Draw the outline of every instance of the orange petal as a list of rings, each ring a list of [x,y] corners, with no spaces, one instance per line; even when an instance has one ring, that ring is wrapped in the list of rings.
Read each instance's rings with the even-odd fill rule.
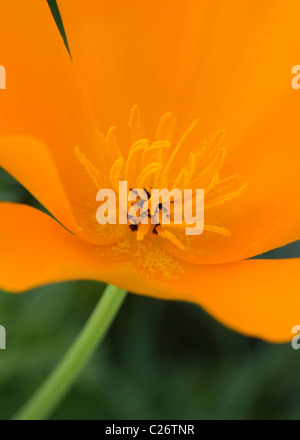
[[[163,297],[191,301],[200,305],[226,326],[246,335],[260,338],[273,342],[287,342],[293,337],[291,333],[293,326],[298,325],[300,321],[299,315],[300,305],[299,291],[300,285],[300,258],[294,259],[272,260],[249,260],[238,263],[223,265],[185,265],[184,275],[169,288],[165,285],[165,292],[160,295]]]
[[[49,216],[29,206],[9,203],[0,203],[0,247],[1,251],[0,278],[0,288],[11,291],[21,291],[48,283],[81,278],[86,279],[104,279],[108,274],[112,277],[113,270],[111,261],[102,252],[98,252],[97,248],[76,237],[67,231]]]
[[[84,222],[84,209],[82,205],[86,203],[87,193],[92,193],[91,197],[94,202],[96,192],[83,168],[75,157],[74,148],[77,147],[91,159],[96,166],[101,163],[101,153],[96,140],[94,124],[86,107],[79,83],[69,56],[46,1],[25,2],[21,0],[11,2],[7,1],[1,2],[0,27],[1,55],[1,64],[6,68],[7,88],[0,91],[0,135],[24,135],[34,137],[46,145],[53,160],[77,221],[81,226]],[[38,152],[29,157],[23,166],[33,169],[39,166],[39,154],[45,154]],[[16,163],[19,158],[15,157],[15,165],[19,170],[21,165]],[[16,152],[12,149],[6,153],[14,156]]]
[[[61,182],[58,175],[54,162],[46,146],[39,141],[33,138],[22,136],[5,136],[0,138],[0,166],[16,178],[43,205],[68,229],[75,233],[79,233],[79,228],[76,224]],[[34,157],[34,166],[30,166],[30,159]]]
[[[174,255],[187,261],[203,264],[231,262],[249,258],[300,239],[300,176],[299,172],[300,156],[300,132],[298,128],[298,112],[300,95],[294,90],[288,89],[260,116],[234,148],[228,144],[228,138],[224,140],[227,148],[230,152],[221,171],[223,177],[241,173],[242,177],[248,184],[246,190],[236,199],[210,210],[204,210],[205,223],[226,228],[232,233],[230,237],[204,232],[201,236],[187,237],[182,229],[178,234],[178,238],[186,247],[185,251],[181,251],[166,242],[167,250]]]
[[[73,236],[47,215],[25,205],[1,203],[0,211],[0,288],[11,291],[22,291],[46,283],[77,279],[93,279],[112,283],[130,291],[160,298],[190,301],[201,305],[227,326],[245,334],[276,342],[288,341],[292,337],[291,330],[293,326],[299,324],[300,299],[298,294],[300,287],[300,259],[284,260],[250,260],[228,265],[196,265],[180,262],[163,253],[159,247],[148,247],[143,241],[141,246],[136,246],[136,240],[129,246],[96,247]]]
[[[196,116],[200,117],[203,135],[211,135],[222,127],[234,132],[231,137],[238,137],[267,106],[286,81],[290,84],[292,67],[296,61],[299,53],[297,42],[297,18],[300,8],[299,1],[293,0],[287,3],[277,0],[263,4],[258,0],[243,3],[239,0],[217,0],[213,2],[209,0],[163,0],[134,0],[124,3],[117,1],[87,0],[83,8],[80,0],[59,0],[58,4],[62,15],[74,63],[85,82],[96,115],[102,128],[114,125],[125,127],[129,110],[135,103],[139,104],[147,125],[154,128],[165,111],[176,111],[181,132]]]
[[[298,220],[300,212],[299,150],[300,138],[298,122],[299,93],[291,88],[291,70],[300,55],[298,40],[298,20],[300,5],[298,0],[287,2],[276,0],[262,4],[260,0],[245,2],[238,0],[197,1],[157,0],[146,1],[132,0],[124,4],[99,0],[87,0],[83,9],[80,1],[59,0],[59,4],[65,25],[74,63],[85,82],[95,114],[102,128],[114,124],[126,131],[128,110],[135,103],[140,104],[147,134],[149,138],[164,111],[175,111],[178,123],[177,130],[179,136],[196,116],[200,119],[199,139],[212,135],[219,129],[225,129],[225,146],[228,153],[222,173],[226,176],[238,173],[249,183],[248,189],[242,197],[207,214],[207,223],[231,230],[231,237],[217,237],[210,233],[189,240],[187,254],[167,244],[168,250],[175,255],[199,263],[220,263],[240,260],[285,244],[299,238]],[[128,145],[124,140],[120,146]]]
[[[219,265],[196,265],[184,263],[179,264],[174,261],[169,260],[170,265],[173,269],[168,269],[168,277],[162,277],[158,271],[142,279],[136,275],[136,281],[131,289],[132,291],[163,299],[182,300],[198,304],[222,323],[232,329],[246,335],[263,339],[272,342],[285,342],[292,339],[292,328],[300,323],[299,313],[300,307],[299,291],[300,287],[300,258],[293,259],[271,260],[247,260],[239,263]],[[159,256],[156,263],[159,267]]]
[[[147,115],[147,123],[151,125],[154,131],[161,116],[173,108],[175,102],[174,83],[178,83],[179,78],[176,74],[180,65],[178,53],[181,52],[182,38],[186,24],[185,19],[188,7],[186,3],[172,0],[158,1],[146,1],[132,0],[130,2],[87,0],[83,8],[80,0],[63,0],[58,2],[65,28],[73,61],[85,83],[92,106],[102,131],[115,124],[121,132],[127,130],[129,112],[134,104],[139,104],[143,115]]]

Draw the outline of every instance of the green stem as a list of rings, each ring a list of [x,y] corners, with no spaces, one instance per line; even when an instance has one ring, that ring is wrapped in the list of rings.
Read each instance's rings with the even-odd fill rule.
[[[108,285],[105,290],[87,323],[78,337],[60,363],[44,383],[24,406],[15,416],[13,420],[39,420],[47,418],[59,403],[71,387],[89,360],[95,350],[106,334],[126,296],[126,292],[112,285]]]

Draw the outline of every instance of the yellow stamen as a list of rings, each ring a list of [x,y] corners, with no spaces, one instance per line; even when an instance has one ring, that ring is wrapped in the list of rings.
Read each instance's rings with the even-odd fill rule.
[[[189,158],[188,168],[187,180],[186,184],[188,185],[195,171],[196,165],[196,158],[194,153],[192,152],[191,151]]]
[[[169,148],[172,144],[168,141],[155,141],[145,149],[142,155],[142,160],[143,166],[147,165],[150,161],[155,160],[159,162],[160,163],[162,163],[162,150],[165,148]]]
[[[175,123],[176,123],[174,115],[169,112],[164,115],[161,117],[156,133],[156,137],[155,135],[156,140],[165,140],[172,141],[173,136],[175,127]]]
[[[164,169],[164,172],[162,173],[161,180],[163,180],[163,179],[168,172],[174,160],[174,159],[178,152],[180,148],[190,133],[192,132],[199,121],[199,119],[196,119],[188,128],[180,139],[173,151]]]
[[[239,182],[241,182],[241,175],[237,174],[227,178],[221,179],[217,176],[217,179],[213,181],[211,186],[206,188],[206,201],[207,201],[213,197],[222,193],[226,192],[226,193],[238,187],[239,187]]]
[[[137,156],[140,151],[146,149],[149,145],[149,141],[145,139],[140,139],[134,143],[129,152],[128,158],[126,163],[125,172],[125,177],[127,181],[134,181],[134,180],[136,176],[137,165],[138,163]]]
[[[141,224],[138,229],[137,231],[137,235],[136,237],[138,241],[142,241],[145,236],[149,230],[151,225],[148,223],[146,224]]]
[[[141,121],[141,117],[139,107],[138,105],[134,105],[132,109],[131,110],[129,124],[131,136],[131,144],[133,144],[137,141],[144,138],[144,129]]]
[[[204,231],[218,234],[222,235],[226,237],[227,237],[231,236],[231,232],[225,228],[214,225],[210,225],[206,224],[204,226]],[[184,229],[188,228],[186,227],[191,227],[191,225],[184,222],[181,224],[176,224],[172,222],[168,226],[168,227],[174,230],[179,229],[179,230]]]
[[[246,182],[241,186],[234,191],[230,193],[224,194],[206,203],[205,204],[205,210],[206,210],[220,206],[240,196],[246,189],[248,185]]]
[[[178,188],[180,189],[184,186],[184,182],[188,179],[187,178],[188,173],[186,169],[181,169],[178,176],[174,182],[172,189]]]
[[[192,181],[191,182],[191,186],[195,188],[205,188],[214,176],[216,172],[220,169],[223,164],[225,157],[226,152],[224,148],[220,148],[218,152],[210,164],[199,174],[197,178]]]
[[[111,152],[107,140],[103,134],[97,129],[96,130],[96,134],[99,145],[101,151],[104,152],[104,158],[105,158],[108,169],[110,169],[110,166],[112,162],[114,159],[114,157]]]
[[[79,149],[78,147],[75,147],[74,151],[75,155],[81,164],[83,165],[87,172],[90,177],[98,189],[104,187],[104,183],[102,178],[101,180],[100,174],[96,169],[94,166]]]
[[[162,166],[162,164],[153,162],[155,163],[151,163],[143,169],[139,176],[137,180],[137,187],[140,188],[144,188],[146,185],[145,184],[148,178],[152,175],[156,173],[161,170]]]
[[[164,228],[160,225],[156,227],[156,232],[157,230],[158,235],[169,240],[180,249],[183,250],[184,248],[183,244],[176,238],[176,236],[169,231]]]
[[[120,159],[115,160],[113,164],[111,169],[109,178],[111,182],[112,186],[116,193],[119,193],[119,181],[121,180],[120,175],[121,177],[121,172],[124,166],[125,162],[123,157],[118,158]]]
[[[225,135],[225,134],[224,130],[219,130],[212,138],[207,141],[204,141],[200,146],[199,152],[198,152],[197,157],[198,161],[203,163],[205,160],[209,162],[214,155],[216,154]]]
[[[116,132],[116,127],[112,127],[108,130],[107,137],[107,142],[111,153],[114,159],[118,159],[118,158],[122,157],[122,155],[118,146],[118,145],[115,132]]]
[[[224,228],[213,225],[209,225],[205,224],[204,227],[204,231],[216,233],[227,237],[231,236],[231,232]]]
[[[172,144],[175,122],[175,116],[171,113],[166,113],[160,120],[153,143],[145,138],[139,107],[135,105],[131,110],[129,123],[131,139],[131,146],[126,158],[122,153],[123,149],[119,148],[116,135],[116,127],[111,127],[105,138],[101,133],[97,132],[100,147],[105,154],[107,169],[106,178],[102,176],[89,160],[80,152],[79,147],[75,148],[75,156],[84,167],[97,188],[110,187],[118,194],[120,180],[126,180],[128,184],[127,190],[138,188],[145,189],[148,198],[141,203],[140,212],[143,219],[149,218],[147,224],[130,225],[130,230],[136,234],[137,240],[142,241],[147,234],[152,240],[156,234],[170,241],[183,251],[184,246],[176,237],[177,230],[189,227],[183,220],[181,224],[174,224],[175,215],[181,211],[184,215],[184,205],[179,205],[171,202],[168,216],[170,223],[164,227],[163,222],[166,212],[161,204],[157,205],[156,212],[159,224],[155,226],[151,225],[149,206],[151,202],[151,189],[166,189],[170,191],[177,188],[182,192],[189,187],[193,192],[193,200],[196,195],[196,189],[204,189],[204,211],[219,207],[242,195],[248,185],[241,180],[241,176],[235,175],[224,178],[220,177],[226,151],[220,144],[224,136],[224,131],[220,130],[212,137],[192,146],[189,156],[182,154],[183,163],[179,170],[180,161],[177,156],[179,151],[195,128],[199,120],[195,120],[186,130],[175,145]],[[204,231],[229,237],[232,233],[223,227],[204,224]]]

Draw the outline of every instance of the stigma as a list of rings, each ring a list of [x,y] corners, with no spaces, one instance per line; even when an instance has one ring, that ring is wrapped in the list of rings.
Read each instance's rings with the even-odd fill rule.
[[[231,235],[230,231],[220,226],[205,223],[204,214],[216,207],[221,206],[242,195],[248,185],[242,180],[240,175],[221,177],[221,169],[225,160],[226,152],[222,144],[224,131],[220,130],[209,139],[205,139],[195,146],[186,154],[190,136],[197,128],[199,120],[195,119],[176,142],[172,141],[176,122],[173,113],[167,113],[162,116],[159,122],[154,139],[150,140],[146,137],[140,114],[139,108],[136,104],[131,110],[129,122],[130,140],[131,145],[128,151],[119,147],[116,134],[116,127],[111,127],[106,136],[97,131],[100,146],[104,152],[107,166],[106,177],[98,171],[85,155],[80,152],[79,148],[75,148],[75,153],[79,161],[84,167],[98,190],[109,188],[120,198],[126,198],[126,205],[115,204],[114,215],[122,215],[122,222],[118,226],[127,227],[128,234],[134,234],[138,242],[148,237],[159,237],[171,241],[178,249],[184,249],[184,245],[177,237],[178,231],[183,228],[187,229],[190,224],[186,220],[178,221],[178,211],[185,206],[182,198],[178,204],[175,195],[169,205],[169,209],[165,212],[166,208],[161,200],[152,196],[154,189],[158,191],[163,189],[174,195],[175,190],[186,194],[185,191],[191,190],[190,200],[191,214],[195,216],[197,208],[196,191],[200,189],[204,192],[203,207],[203,230],[209,233],[218,234],[227,237]],[[139,209],[139,221],[133,220],[132,215],[133,205]],[[138,192],[134,201],[128,196],[134,187],[142,190]],[[121,191],[120,182],[126,182],[126,189]]]

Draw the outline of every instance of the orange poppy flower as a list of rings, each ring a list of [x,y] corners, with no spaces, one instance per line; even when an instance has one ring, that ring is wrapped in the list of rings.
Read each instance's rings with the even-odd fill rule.
[[[92,279],[114,284],[132,292],[159,298],[190,301],[199,304],[227,326],[246,334],[277,342],[290,340],[292,327],[299,323],[300,259],[248,260],[251,257],[299,239],[300,189],[299,181],[300,133],[298,126],[299,93],[291,87],[291,68],[299,63],[298,32],[299,0],[240,1],[156,0],[105,1],[97,0],[62,0],[58,2],[70,48],[70,58],[45,1],[1,0],[0,31],[0,64],[6,68],[7,89],[0,91],[0,165],[22,183],[48,210],[57,220],[31,207],[10,203],[0,203],[0,287],[8,291],[20,292],[46,283],[77,279]],[[99,225],[96,220],[96,190],[101,187],[114,188],[122,178],[134,187],[201,188],[205,189],[205,225],[203,235],[186,236],[183,228],[175,224],[132,228],[127,225]]]

